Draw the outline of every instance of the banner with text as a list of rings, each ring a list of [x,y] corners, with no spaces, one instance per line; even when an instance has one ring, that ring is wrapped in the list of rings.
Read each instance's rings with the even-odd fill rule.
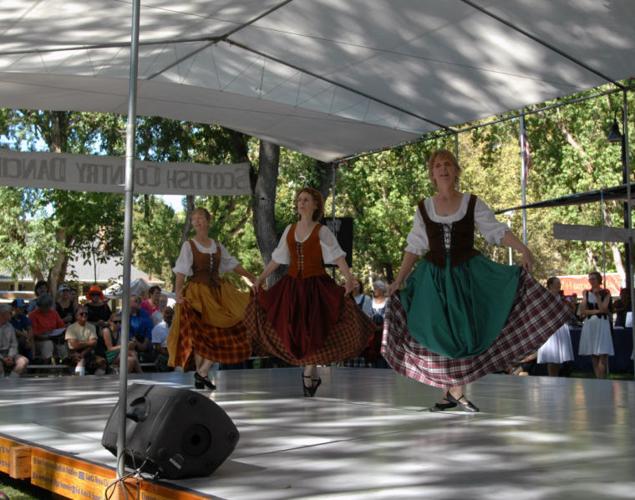
[[[0,149],[0,185],[19,187],[50,188],[77,191],[124,193],[125,181],[125,159],[105,156],[90,156],[56,153],[22,152]],[[160,163],[136,160],[135,165],[134,192],[144,194],[205,195],[241,195],[250,194],[249,165],[245,163],[228,165],[209,165],[190,163]]]

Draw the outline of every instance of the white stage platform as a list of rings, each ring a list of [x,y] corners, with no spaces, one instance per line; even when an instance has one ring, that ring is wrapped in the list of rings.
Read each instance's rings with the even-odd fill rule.
[[[481,414],[427,412],[440,392],[401,377],[389,370],[356,368],[321,368],[323,383],[315,398],[302,398],[300,369],[291,369],[232,370],[218,372],[218,390],[210,395],[230,416],[242,435],[234,454],[210,477],[176,481],[179,486],[218,498],[237,500],[336,499],[577,499],[635,498],[635,382],[491,375],[470,386],[468,396],[483,410]],[[116,376],[0,379],[0,434],[29,442],[114,468],[114,457],[99,445],[103,428],[118,394]],[[131,377],[131,381],[190,388],[191,374],[168,373]]]

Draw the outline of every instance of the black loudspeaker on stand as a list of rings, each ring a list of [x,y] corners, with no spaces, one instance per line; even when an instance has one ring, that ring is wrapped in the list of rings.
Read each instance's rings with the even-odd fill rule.
[[[137,469],[143,464],[141,470],[168,479],[175,479],[209,475],[223,463],[234,450],[239,439],[239,432],[229,416],[215,403],[201,394],[188,390],[156,385],[132,384],[128,389],[128,399],[126,435],[126,466]],[[118,403],[110,415],[102,436],[102,445],[115,455],[121,408]]]

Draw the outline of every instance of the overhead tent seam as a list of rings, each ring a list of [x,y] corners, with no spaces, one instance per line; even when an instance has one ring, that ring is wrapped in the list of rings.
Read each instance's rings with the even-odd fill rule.
[[[375,97],[365,92],[357,90],[345,84],[340,83],[294,64],[290,63],[243,44],[228,38],[222,41],[227,43],[275,62],[286,66],[301,72],[312,77],[326,82],[330,84],[341,88],[366,98],[395,110],[449,131],[454,130],[450,127],[412,112],[398,106]]]
[[[294,0],[286,0],[262,13],[250,20],[233,28],[223,35],[220,35],[217,39],[202,47],[184,56],[180,59],[175,61],[171,64],[146,78],[148,80],[152,80],[166,71],[213,45],[227,38],[237,32],[249,26],[293,1]]]
[[[480,6],[470,0],[459,0],[462,2],[481,12],[487,16],[501,23],[515,31],[522,34],[530,39],[567,59],[577,65],[589,71],[610,83],[615,85],[624,90],[624,87],[613,79],[605,75],[601,72],[593,68],[585,63],[561,50],[549,43],[548,43],[527,31]]]

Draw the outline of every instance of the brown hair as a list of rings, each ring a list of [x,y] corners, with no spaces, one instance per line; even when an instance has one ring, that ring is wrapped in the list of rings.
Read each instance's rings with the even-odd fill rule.
[[[211,220],[211,215],[209,211],[206,208],[202,207],[197,207],[192,210],[192,211],[190,215],[191,218],[194,214],[199,213],[203,215],[207,220],[209,223]]]
[[[301,194],[305,192],[309,194],[314,200],[317,206],[312,216],[312,221],[318,221],[322,218],[323,214],[324,206],[324,201],[321,193],[317,190],[310,187],[306,187],[297,192],[295,199],[296,211],[298,199]]]
[[[428,173],[430,180],[434,183],[432,173],[433,165],[437,159],[448,159],[457,170],[457,180],[459,176],[460,178],[461,169],[455,156],[452,152],[446,149],[441,149],[433,152],[429,158],[427,164],[428,169]]]
[[[603,281],[602,274],[597,271],[593,271],[588,274],[589,277],[593,276],[597,279],[599,284],[602,284]]]

